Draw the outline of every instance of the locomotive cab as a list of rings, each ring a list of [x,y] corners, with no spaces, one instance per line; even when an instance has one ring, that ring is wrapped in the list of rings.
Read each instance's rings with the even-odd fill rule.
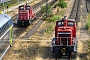
[[[51,49],[52,53],[54,53],[56,57],[67,56],[69,56],[70,57],[72,52],[77,52],[77,41],[76,28],[76,23],[74,19],[64,19],[56,21],[55,32],[55,36],[52,41],[52,48]]]

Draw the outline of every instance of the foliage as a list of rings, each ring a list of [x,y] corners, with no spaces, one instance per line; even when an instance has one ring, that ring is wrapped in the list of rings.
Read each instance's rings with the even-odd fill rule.
[[[59,15],[52,15],[52,16],[45,19],[47,22],[46,24],[48,28],[45,30],[46,33],[51,34],[52,32],[53,30],[54,32],[55,21],[61,18],[60,17]]]
[[[41,6],[41,13],[45,13],[46,11],[45,6]]]
[[[45,13],[46,11],[46,6],[41,6],[41,13]],[[50,10],[51,7],[48,3],[48,12],[46,13],[50,14],[51,8]]]
[[[90,55],[90,40],[87,41],[89,52]]]
[[[48,18],[45,19],[49,22],[54,22],[59,19],[60,19],[60,16],[58,15],[54,15]]]
[[[45,30],[46,33],[50,33],[50,35],[53,30],[53,28],[52,24],[49,24],[48,22],[48,26],[47,30]]]
[[[60,19],[60,16],[59,15],[55,15],[51,17],[49,21],[50,22],[54,22],[59,19]]]
[[[65,0],[59,0],[59,1],[55,6],[55,7],[58,6],[62,8],[66,8],[67,6],[66,2],[63,1]]]
[[[85,28],[88,29],[89,29],[89,23],[87,21]]]
[[[59,6],[62,8],[68,7],[67,6],[66,2],[59,2],[58,5]]]
[[[65,0],[59,0],[59,2],[63,2]]]
[[[90,28],[90,15],[89,13],[87,20],[85,28],[88,29]]]

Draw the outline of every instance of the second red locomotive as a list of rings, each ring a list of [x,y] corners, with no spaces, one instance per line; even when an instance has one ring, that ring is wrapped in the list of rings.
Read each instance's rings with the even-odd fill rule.
[[[61,20],[56,21],[55,32],[55,36],[52,41],[52,48],[51,49],[52,53],[54,53],[56,60],[62,56],[68,56],[69,58],[69,60],[71,59],[71,56],[72,52],[75,52],[76,54],[77,50],[77,39],[76,26],[76,21],[73,19],[67,19],[66,16]]]
[[[32,19],[35,19],[36,18],[36,14],[34,13],[33,9],[30,5],[26,4],[19,6],[18,11],[18,18],[17,23],[19,26],[23,24],[25,26],[29,25],[31,23]]]

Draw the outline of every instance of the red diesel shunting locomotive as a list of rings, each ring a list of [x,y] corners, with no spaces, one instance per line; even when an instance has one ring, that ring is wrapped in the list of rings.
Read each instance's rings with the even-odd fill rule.
[[[73,19],[67,19],[66,16],[61,20],[56,21],[55,32],[55,38],[53,38],[52,43],[52,45],[51,52],[54,53],[56,60],[60,58],[62,56],[68,56],[69,58],[69,60],[71,59],[71,56],[72,52],[76,53],[77,51],[77,39],[76,26],[76,21]]]
[[[18,18],[17,22],[18,26],[19,26],[23,24],[24,26],[28,26],[31,22],[33,18],[34,20],[36,18],[36,14],[34,13],[33,9],[30,5],[26,4],[19,6],[18,11]]]

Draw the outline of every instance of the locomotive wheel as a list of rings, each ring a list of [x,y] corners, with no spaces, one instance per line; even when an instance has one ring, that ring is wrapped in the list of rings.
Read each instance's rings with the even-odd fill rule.
[[[72,52],[73,52],[73,48],[71,47],[69,47],[68,53],[69,51],[68,60],[71,60]]]
[[[25,27],[29,25],[29,20],[25,20],[27,21],[24,21],[24,25]]]
[[[72,60],[71,59],[72,52],[70,52],[68,56],[68,60]]]
[[[59,60],[59,58],[55,58],[55,60]]]
[[[56,52],[55,51],[55,47],[52,47],[51,50],[52,53]]]
[[[57,47],[55,47],[54,55],[56,60],[59,60],[59,48]]]
[[[21,21],[19,19],[17,22],[17,26],[20,26],[21,25]]]
[[[29,20],[29,24],[31,24],[32,23],[30,18]]]

